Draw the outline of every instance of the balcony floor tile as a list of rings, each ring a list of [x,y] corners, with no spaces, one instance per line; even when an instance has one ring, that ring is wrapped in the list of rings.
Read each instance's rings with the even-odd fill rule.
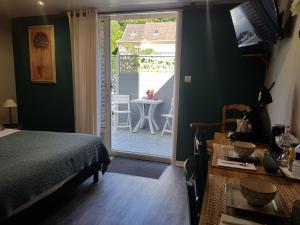
[[[172,153],[172,135],[168,134],[161,136],[161,131],[156,131],[156,135],[151,135],[149,129],[140,129],[135,133],[131,133],[128,129],[124,129],[118,128],[116,132],[112,131],[112,149],[115,150],[120,151],[137,153],[151,155],[167,157],[171,157]]]

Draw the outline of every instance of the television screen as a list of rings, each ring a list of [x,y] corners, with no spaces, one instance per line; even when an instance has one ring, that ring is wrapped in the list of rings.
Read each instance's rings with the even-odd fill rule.
[[[248,1],[230,10],[231,15],[239,47],[242,47],[251,45],[255,45],[261,42],[270,41],[276,41],[280,39],[282,35],[281,32],[281,27],[278,22],[278,16],[276,6],[273,0],[248,0]]]

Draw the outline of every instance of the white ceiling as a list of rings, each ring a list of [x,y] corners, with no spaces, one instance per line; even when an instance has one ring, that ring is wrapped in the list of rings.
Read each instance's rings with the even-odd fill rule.
[[[166,9],[170,9],[184,6],[194,2],[206,4],[206,2],[225,3],[237,2],[239,0],[42,0],[45,4],[42,6],[38,4],[38,0],[0,0],[0,15],[4,16],[15,17],[58,14],[70,9],[87,8],[97,8],[99,12],[109,12],[132,11],[143,10]]]

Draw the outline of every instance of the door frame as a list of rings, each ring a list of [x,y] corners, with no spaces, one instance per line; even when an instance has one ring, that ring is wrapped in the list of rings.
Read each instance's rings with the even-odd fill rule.
[[[110,16],[108,15],[100,15],[100,18],[103,18],[104,22],[104,52],[105,50],[104,57],[104,62],[105,74],[104,72],[105,78],[105,97],[104,97],[106,105],[105,112],[105,127],[103,140],[106,147],[110,155],[112,154],[111,145],[111,62],[110,55],[111,57],[110,42],[110,36],[111,38],[110,29]]]
[[[174,95],[174,116],[173,120],[172,149],[172,154],[171,158],[164,157],[160,156],[149,155],[137,154],[133,152],[124,152],[112,150],[111,137],[111,54],[110,49],[111,43],[111,32],[110,28],[111,20],[111,15],[107,15],[109,19],[105,22],[109,23],[106,25],[105,46],[107,46],[105,50],[106,55],[105,60],[107,87],[106,105],[107,105],[105,120],[106,124],[105,126],[106,128],[104,138],[104,142],[107,148],[110,155],[115,156],[119,156],[155,161],[175,164],[176,165],[181,164],[176,161],[177,145],[178,123],[179,100],[180,78],[181,47],[181,41],[182,19],[182,10],[178,9],[174,10],[170,9],[171,10],[166,10],[158,11],[146,12],[150,14],[152,13],[163,12],[176,12],[176,45],[175,62],[176,62],[174,78],[174,87],[173,91]],[[135,12],[132,14],[137,14],[140,12]]]
[[[180,67],[181,63],[181,44],[182,24],[182,11],[180,8],[179,10],[175,10],[177,11],[176,26],[176,50],[175,59],[176,65],[175,69],[174,90],[174,108],[173,129],[173,145],[172,160],[172,164],[174,164],[178,165],[178,163],[176,159],[177,151],[177,145],[179,114],[179,107],[180,79],[180,75],[181,71]]]

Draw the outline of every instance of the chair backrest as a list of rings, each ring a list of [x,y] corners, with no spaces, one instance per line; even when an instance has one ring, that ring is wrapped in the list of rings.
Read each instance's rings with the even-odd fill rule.
[[[116,108],[118,108],[118,105],[127,105],[127,108],[129,111],[130,107],[130,96],[128,95],[112,95],[111,98],[112,100],[112,104],[115,105]]]
[[[196,188],[194,184],[195,182],[196,165],[196,161],[195,157],[190,157],[192,158],[188,158],[184,163],[184,171],[186,182],[186,184],[188,195],[190,221],[190,225],[198,225],[199,221],[199,217],[200,213],[198,206],[198,198],[196,192],[195,193]]]
[[[198,224],[200,216],[206,183],[208,171],[208,157],[206,137],[204,130],[200,132],[197,128],[195,135],[194,142],[194,146],[195,150],[194,155],[186,160],[184,164],[184,170],[189,199],[190,219],[191,224]]]
[[[173,114],[174,110],[174,97],[172,97],[170,110],[169,113],[169,114]]]
[[[130,96],[128,95],[112,95],[112,102],[116,104],[128,104],[130,100]]]
[[[239,112],[248,111],[250,107],[242,104],[232,104],[230,105],[224,105],[222,109],[222,119],[221,132],[226,132],[226,125],[229,123],[236,123],[236,119],[238,118],[229,118],[227,117],[228,111],[241,111]]]
[[[196,184],[197,195],[199,199],[199,208],[201,209],[202,202],[204,194],[206,183],[208,171],[208,160],[209,160],[207,148],[207,144],[205,131],[200,131],[197,129],[195,134],[194,141],[194,152],[195,150],[194,154],[196,161],[196,172],[195,176]]]

